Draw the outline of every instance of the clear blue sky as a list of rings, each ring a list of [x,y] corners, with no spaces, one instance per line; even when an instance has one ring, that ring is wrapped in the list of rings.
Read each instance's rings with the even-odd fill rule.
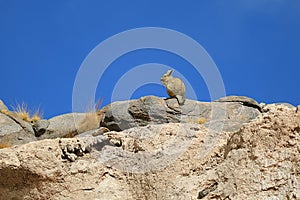
[[[30,108],[40,107],[43,111],[46,118],[72,111],[72,94],[74,81],[78,70],[85,58],[99,43],[116,34],[130,29],[142,27],[162,27],[175,30],[187,35],[195,40],[204,47],[216,64],[223,79],[227,95],[245,95],[253,98],[260,102],[288,102],[294,105],[300,105],[300,0],[251,0],[229,1],[210,0],[204,1],[161,1],[155,0],[147,1],[135,0],[131,1],[67,0],[53,0],[49,1],[33,0],[0,0],[0,58],[1,74],[0,83],[1,87],[0,98],[8,105],[14,105],[18,102],[26,102]],[[153,50],[145,50],[130,53],[121,57],[112,64],[107,72],[107,76],[99,82],[103,89],[97,91],[96,98],[104,97],[104,105],[109,103],[112,89],[120,76],[132,67],[146,63],[161,63],[179,70],[189,79],[189,64],[177,56],[163,51]],[[166,96],[163,86],[153,85],[144,85],[135,91],[131,98],[152,94],[160,96]],[[198,99],[202,101],[210,101],[210,97],[204,82],[200,78],[193,82],[204,93]],[[179,67],[186,65],[186,71]]]

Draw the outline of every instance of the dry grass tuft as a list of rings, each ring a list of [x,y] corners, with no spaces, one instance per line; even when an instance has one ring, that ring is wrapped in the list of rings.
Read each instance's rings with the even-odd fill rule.
[[[43,114],[42,113],[40,109],[38,108],[31,116],[31,123],[34,123],[42,119]]]
[[[12,108],[14,108],[14,112],[8,111],[7,115],[11,114],[12,115],[21,119],[27,122],[34,123],[42,119],[42,114],[40,110],[41,109],[36,109],[35,111],[31,111],[25,103],[21,103],[23,104],[17,104],[17,106]]]
[[[37,122],[37,121],[41,120],[41,116],[36,114],[34,115],[29,119],[31,119],[30,122],[33,123]]]
[[[100,107],[102,103],[102,99],[99,99],[96,104],[91,104],[88,108],[85,116],[83,120],[79,122],[78,127],[78,131],[80,132],[84,132],[90,130],[96,129],[100,127],[100,121],[102,120],[103,114],[101,111]]]
[[[19,118],[25,121],[30,122],[31,122],[29,109],[28,108],[26,104],[24,103],[20,104],[19,103],[15,109],[15,112],[14,112],[18,118]]]

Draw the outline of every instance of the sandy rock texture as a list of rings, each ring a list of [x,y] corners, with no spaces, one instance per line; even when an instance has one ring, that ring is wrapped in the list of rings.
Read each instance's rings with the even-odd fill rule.
[[[183,123],[151,123],[144,125],[139,124],[122,131],[111,131],[93,136],[86,134],[81,137],[69,138],[46,139],[4,149],[0,149],[0,199],[85,199],[186,199],[190,200],[203,199],[250,199],[276,199],[296,200],[300,199],[300,112],[298,108],[281,104],[260,105],[260,110],[256,117],[244,123],[240,128],[228,129],[217,131],[208,122],[202,123],[187,122]],[[222,121],[228,125],[228,121]]]

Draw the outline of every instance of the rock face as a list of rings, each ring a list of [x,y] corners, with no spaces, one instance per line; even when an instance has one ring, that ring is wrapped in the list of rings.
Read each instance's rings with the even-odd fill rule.
[[[14,145],[19,145],[28,143],[33,141],[46,139],[65,138],[69,138],[79,134],[85,132],[98,129],[100,125],[100,121],[102,118],[103,114],[99,111],[84,113],[70,113],[54,117],[48,120],[40,120],[30,123],[22,119],[14,112],[8,110],[4,103],[0,99],[0,149],[10,147]],[[102,126],[101,133],[108,132]]]
[[[78,134],[77,124],[76,121],[80,121],[84,119],[85,115],[85,113],[67,113],[69,114],[60,115],[52,118],[48,120],[49,125],[45,128],[44,133],[38,138],[41,139],[52,139],[62,137],[72,137]],[[41,129],[38,130],[41,131]]]
[[[213,103],[218,109],[204,109],[208,103],[195,102],[187,100],[184,107],[176,107],[180,114],[185,113],[184,117],[172,116],[169,112],[178,113],[172,109],[178,104],[176,100],[162,100],[148,96],[145,100],[129,101],[129,107],[122,106],[122,101],[115,104],[119,106],[118,114],[109,111],[116,109],[107,107],[103,124],[110,122],[110,132],[103,131],[104,127],[82,134],[78,138],[47,139],[0,150],[0,199],[134,199],[235,199],[239,200],[248,199],[280,199],[295,200],[300,199],[300,109],[282,104],[265,105],[260,109],[247,105],[240,100],[232,102],[227,99]],[[199,113],[202,108],[202,120],[195,122],[187,119],[198,119],[190,113]],[[120,123],[133,125],[119,132],[112,127],[119,127]],[[158,105],[155,111],[161,109],[161,112],[149,112],[151,101]],[[128,116],[137,121],[136,126],[129,120]],[[170,108],[167,113],[164,105],[174,105]],[[195,105],[194,110],[187,111],[190,105]],[[118,126],[112,125],[112,115]],[[216,118],[210,117],[212,112],[216,112]],[[218,130],[226,126],[230,129]],[[98,135],[97,131],[106,133]],[[168,118],[164,121],[163,116]]]
[[[0,148],[4,148],[9,147],[13,145],[17,145],[24,144],[29,142],[36,141],[36,139],[33,131],[30,124],[24,121],[9,117],[1,113],[0,114],[0,126],[1,124],[0,131]]]
[[[259,110],[261,110],[261,106],[258,103],[258,102],[253,99],[250,98],[245,96],[228,96],[221,98],[217,100],[214,101],[217,102],[234,102],[241,103],[241,104],[246,106],[255,108]]]
[[[186,100],[185,105],[179,106],[175,98],[166,100],[153,96],[147,96],[137,100],[133,100],[120,102],[116,102],[104,108],[105,112],[105,117],[100,126],[106,127],[111,130],[120,131],[138,126],[145,126],[149,124],[180,123],[206,123],[209,128],[216,130],[222,130],[234,131],[239,129],[243,124],[249,122],[260,114],[259,107],[247,106],[251,104],[241,104],[240,101],[247,101],[243,96],[239,102],[237,96],[234,100],[229,98],[225,101],[220,100],[219,102],[202,102],[190,100]],[[251,102],[250,98],[246,99]],[[256,102],[253,99],[252,102]]]

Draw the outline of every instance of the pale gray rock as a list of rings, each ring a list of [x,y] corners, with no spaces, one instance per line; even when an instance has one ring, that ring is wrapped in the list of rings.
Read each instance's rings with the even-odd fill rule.
[[[33,135],[34,135],[34,131],[31,123],[23,120],[15,116],[7,116],[9,117],[15,121],[16,123],[22,127],[23,130],[24,128],[24,132],[25,131]]]
[[[30,124],[22,120],[16,118],[12,118],[4,114],[0,113],[0,146],[1,148],[10,147],[14,145],[18,145],[23,144],[34,141],[36,141],[33,131]]]
[[[36,122],[33,125],[33,127],[35,134],[36,137],[39,137],[45,133],[50,123],[48,120],[40,120]]]
[[[223,97],[214,101],[215,102],[235,102],[240,103],[246,106],[255,108],[259,110],[261,110],[261,108],[257,101],[254,100],[254,99],[244,96],[225,96],[227,97]]]
[[[217,131],[225,130],[230,131],[238,130],[244,123],[247,123],[256,118],[260,113],[259,109],[254,100],[253,101],[249,98],[242,97],[239,101],[237,98],[230,99],[225,99],[215,102],[202,102],[191,100],[186,100],[183,106],[179,106],[176,99],[167,99],[167,100],[153,96],[148,96],[135,100],[125,101],[119,102],[115,102],[103,108],[105,115],[101,123],[101,126],[106,127],[111,130],[120,131],[128,129],[133,127],[144,126],[151,124],[178,123],[206,123],[208,128],[210,127]],[[217,125],[210,125],[210,121],[214,124],[225,124],[224,126]],[[238,125],[231,128],[230,123]],[[227,123],[230,127],[226,126]]]
[[[57,116],[56,116],[47,120],[49,124],[46,129],[44,133],[39,137],[37,138],[40,140],[44,139],[65,138],[70,138],[75,136],[79,134],[80,133],[87,131],[88,130],[82,130],[81,127],[82,122],[86,120],[87,118],[87,113],[67,113],[69,114],[65,114]],[[47,125],[46,123],[45,126]]]

